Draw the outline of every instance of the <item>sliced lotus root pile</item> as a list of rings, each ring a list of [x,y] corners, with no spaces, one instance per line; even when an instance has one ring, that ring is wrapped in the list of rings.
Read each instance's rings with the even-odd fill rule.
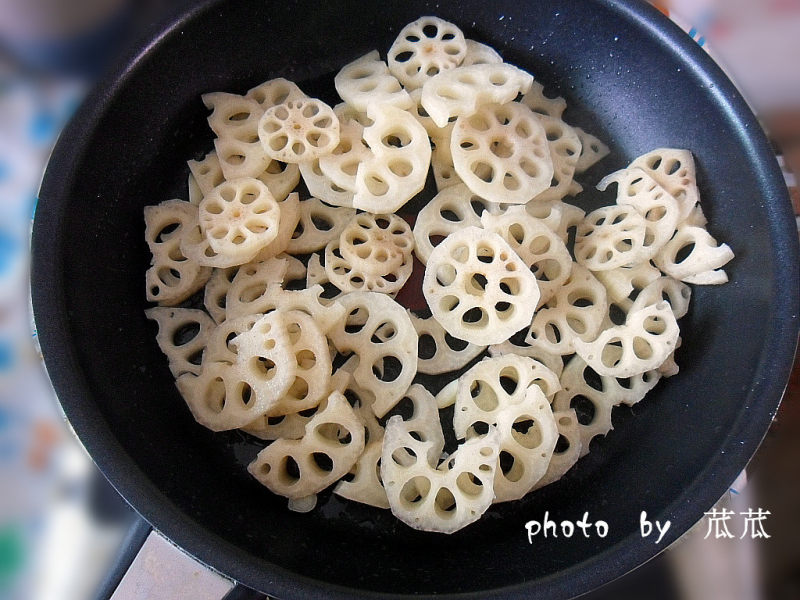
[[[252,89],[244,96],[222,93],[207,94],[203,96],[204,104],[213,111],[209,117],[209,125],[216,135],[215,152],[200,163],[190,161],[189,165],[203,193],[207,193],[222,182],[221,178],[232,179],[243,177],[259,178],[268,187],[275,198],[280,201],[295,187],[299,179],[299,171],[296,165],[289,165],[270,159],[259,140],[258,124],[265,110],[286,100],[305,98],[305,94],[294,84],[284,79],[275,79],[263,83]]]
[[[681,220],[688,219],[700,199],[696,181],[696,169],[693,156],[689,151],[685,150],[662,148],[653,151],[639,157],[630,164],[629,168],[640,168],[646,172],[679,203]]]
[[[158,332],[156,339],[160,349],[167,357],[169,361],[169,368],[175,378],[179,377],[185,373],[200,375],[203,354],[213,331],[216,327],[216,323],[202,310],[179,308],[156,307],[144,311],[147,317],[157,322],[158,326]]]
[[[500,451],[494,486],[496,503],[518,499],[527,494],[547,470],[558,436],[548,396],[552,397],[560,388],[559,380],[553,372],[534,360],[512,355],[482,360],[458,380],[453,425],[458,439],[472,439],[490,426],[496,427],[500,437]]]
[[[395,212],[423,189],[430,164],[431,148],[426,131],[410,113],[392,106],[372,104],[367,113],[373,124],[363,129],[363,138],[371,152],[371,157],[361,162],[356,173],[353,206],[358,209],[380,214]]]
[[[490,104],[505,104],[515,99],[519,93],[525,93],[530,87],[534,78],[528,73],[506,63],[496,63],[467,66],[440,73],[426,82],[423,88],[420,103],[437,126],[444,127],[452,117],[467,117],[477,112],[480,106]]]
[[[212,340],[204,357],[200,375],[185,374],[177,379],[177,386],[196,420],[215,432],[242,427],[268,412],[289,389],[295,378],[298,363],[291,351],[291,342],[284,317],[277,313],[272,313],[254,321],[250,320],[252,327],[235,338],[224,352],[225,358],[231,358],[231,363],[220,359],[212,350]],[[231,328],[236,322],[225,322],[224,327]],[[239,342],[242,335],[247,336]]]
[[[576,263],[564,285],[534,316],[525,340],[531,346],[553,354],[564,355],[574,353],[576,340],[594,340],[600,331],[608,311],[608,306],[606,289],[592,274],[589,270]]]
[[[627,205],[617,205],[600,208],[587,215],[578,228],[575,246],[576,261],[594,272],[629,266],[650,260],[658,249],[653,246],[653,235],[648,236],[648,222],[634,207]]]
[[[146,274],[148,300],[162,304],[145,314],[158,324],[157,343],[167,357],[179,391],[198,423],[216,432],[238,428],[264,447],[248,470],[260,483],[287,497],[289,510],[306,513],[329,497],[318,493],[331,486],[339,497],[392,511],[405,524],[427,531],[451,533],[475,521],[494,502],[512,501],[560,479],[591,447],[592,439],[610,432],[613,407],[637,405],[661,378],[677,375],[681,339],[676,321],[689,313],[690,285],[725,283],[732,250],[713,237],[700,204],[694,157],[686,150],[661,148],[640,156],[596,184],[601,193],[616,183],[615,203],[586,214],[583,199],[564,201],[597,181],[589,169],[611,151],[600,139],[563,121],[566,103],[490,47],[465,38],[454,24],[425,16],[401,30],[384,63],[374,50],[343,66],[332,82],[344,101],[332,108],[285,79],[271,79],[240,95],[222,92],[203,95],[215,150],[188,162],[186,201],[172,200],[146,209],[146,240],[154,258]],[[426,266],[421,288],[431,316],[421,318],[392,299],[408,297],[415,255]],[[439,193],[424,206],[418,196],[431,174]],[[458,449],[444,451],[451,418]],[[411,201],[413,230],[397,212]],[[440,378],[435,398],[425,386]]]
[[[288,163],[300,163],[317,159],[331,152],[339,143],[339,122],[331,107],[320,100],[311,98],[290,99],[265,111],[258,125],[258,135],[265,152],[272,159]]]
[[[663,301],[628,314],[624,325],[616,326],[605,330],[591,343],[579,339],[574,342],[576,351],[597,373],[621,378],[630,377],[658,367],[675,351],[678,335],[678,326],[673,312],[667,302]]]
[[[250,262],[260,250],[277,238],[281,214],[281,209],[265,185],[258,180],[251,178],[242,178],[224,182],[205,196],[199,207],[199,220],[200,228],[211,248],[216,253],[234,259],[240,264]]]
[[[327,334],[339,353],[355,353],[358,357],[358,365],[352,376],[360,386],[374,395],[376,399],[372,407],[376,416],[382,417],[399,401],[410,385],[416,373],[418,356],[417,335],[405,310],[387,295],[369,292],[355,292],[341,296],[337,301],[345,308],[346,316]],[[382,330],[382,336],[375,336],[378,330]]]
[[[566,100],[562,97],[548,98],[544,92],[544,86],[535,80],[531,85],[530,90],[522,97],[521,102],[530,108],[533,112],[560,120],[567,105]]]
[[[609,395],[594,382],[587,382],[584,373],[586,364],[577,354],[566,365],[560,379],[561,389],[555,396],[552,406],[555,412],[575,410],[579,437],[580,456],[584,456],[589,453],[591,440],[596,436],[605,435],[612,429],[611,415],[613,406],[619,403],[618,399]]]
[[[503,62],[502,56],[489,46],[470,39],[466,39],[466,54],[460,66],[464,67],[473,65],[484,64],[495,64]]]
[[[648,261],[629,267],[622,267],[605,271],[594,272],[594,276],[605,286],[609,304],[621,309],[627,314],[634,297],[646,287],[661,276],[661,272]]]
[[[428,374],[441,374],[459,370],[481,354],[487,347],[476,345],[453,337],[445,331],[435,318],[424,319],[409,313],[412,322],[419,338],[418,372]]]
[[[197,218],[197,207],[191,204],[180,200],[170,200],[155,206],[147,206],[144,211],[146,224],[145,237],[152,256],[150,268],[146,271],[146,297],[148,301],[170,306],[180,303],[202,287],[211,276],[211,270],[184,253],[183,245],[196,228]]]
[[[319,411],[324,409],[327,405],[327,398],[335,392],[344,393],[351,379],[350,374],[340,370],[331,375],[328,381],[327,392],[316,407],[299,412],[290,412],[286,414],[277,414],[284,411],[274,409],[240,429],[253,436],[266,441],[272,441],[283,438],[290,439],[301,439],[305,432],[305,427]]]
[[[221,169],[226,179],[246,177],[257,177],[264,172],[271,161],[260,144],[258,134],[258,124],[264,112],[263,108],[255,101],[246,97],[222,92],[216,92],[203,95],[203,101],[206,107],[213,112],[208,117],[209,125],[216,136],[215,148]]]
[[[401,218],[393,214],[379,215],[362,213],[355,216],[344,228],[339,238],[339,248],[343,257],[355,268],[361,271],[384,275],[394,270],[407,261],[414,247],[414,240],[410,226]]]
[[[558,441],[552,455],[545,473],[533,486],[532,491],[553,483],[563,477],[566,472],[573,467],[580,457],[582,446],[579,425],[575,410],[553,412],[558,434]]]
[[[495,215],[485,212],[481,217],[481,222],[484,228],[501,236],[511,247],[536,277],[540,293],[538,306],[545,304],[562,288],[571,273],[573,262],[568,249],[559,236],[539,220],[530,216],[521,205],[508,208],[503,214]]]
[[[195,182],[200,190],[200,199],[224,181],[225,179],[216,151],[211,151],[201,161],[191,160],[187,163]],[[199,204],[199,200],[196,204]]]
[[[282,201],[277,201],[280,211],[280,217],[276,237],[268,244],[261,249],[256,256],[254,260],[265,260],[276,256],[286,251],[300,218],[300,208],[299,195],[296,191],[287,195]]]
[[[328,399],[326,408],[317,413],[306,426],[304,436],[296,440],[279,439],[266,447],[248,467],[248,471],[259,481],[273,492],[291,499],[303,498],[322,490],[338,480],[351,469],[364,449],[364,431],[363,426],[343,395],[335,392]]]
[[[513,102],[506,104],[487,104],[470,116],[458,118],[453,130],[451,148],[455,170],[460,179],[476,194],[490,201],[498,203],[521,204],[527,203],[550,187],[554,171],[546,133],[538,118],[523,104]]]
[[[587,216],[578,228],[575,249],[577,260],[592,270],[599,272],[645,265],[666,247],[673,236],[680,217],[678,204],[673,197],[646,172],[638,168],[632,168],[606,176],[597,187],[603,191],[611,183],[618,183],[617,207],[601,208]]]
[[[338,239],[328,243],[325,252],[325,270],[328,280],[340,290],[346,293],[353,291],[372,291],[395,295],[405,284],[412,272],[414,239],[410,228],[404,220],[394,215],[374,215],[370,213],[362,213],[355,216],[342,231]]]
[[[350,473],[352,479],[341,479],[334,489],[334,493],[343,498],[353,501],[383,509],[389,509],[389,503],[380,476],[380,463],[383,444],[383,436],[377,439],[369,441]]]
[[[269,80],[250,89],[246,94],[246,98],[253,100],[265,111],[273,107],[288,101],[302,99],[307,97],[295,83],[283,78],[278,78]]]
[[[319,159],[298,164],[302,178],[308,189],[310,194],[333,206],[352,208],[353,204],[354,192],[338,186],[328,177],[322,172]]]
[[[467,51],[466,42],[460,29],[453,24],[433,16],[426,16],[406,25],[400,32],[388,53],[388,67],[391,72],[409,91],[421,87],[431,78],[440,73],[456,67],[463,61]]]
[[[494,497],[493,485],[499,452],[499,434],[493,427],[484,435],[466,441],[440,465],[428,461],[427,457],[436,442],[416,440],[400,416],[394,416],[387,422],[381,458],[381,476],[392,513],[403,522],[416,529],[446,533],[452,533],[477,520],[490,506]],[[413,457],[413,463],[407,464],[406,457]]]
[[[471,423],[492,418],[492,414],[506,406],[521,403],[531,385],[535,385],[541,389],[545,397],[551,398],[560,388],[559,377],[542,363],[530,358],[510,354],[482,360],[459,378],[457,408],[454,418],[454,428],[457,434],[466,434]]]
[[[503,342],[530,321],[539,297],[539,292],[536,278],[506,242],[499,235],[474,227],[469,227],[452,234],[431,253],[423,282],[423,292],[434,317],[451,336],[479,345]]]
[[[354,193],[356,189],[356,181],[357,171],[361,163],[371,157],[371,151],[362,141],[364,129],[364,125],[353,119],[345,119],[340,116],[340,137],[339,144],[333,149],[331,153],[319,159],[319,167],[323,174],[327,178],[337,187]]]
[[[617,202],[631,204],[647,219],[652,231],[652,245],[656,250],[653,261],[663,273],[686,283],[713,285],[727,282],[728,276],[722,267],[732,259],[733,253],[727,245],[718,243],[705,228],[706,220],[698,204],[699,198],[696,185],[694,160],[690,153],[682,150],[660,149],[639,157],[626,169],[610,175],[600,182],[599,189],[605,189],[609,183],[616,182],[619,186]],[[629,299],[622,304],[631,304]]]
[[[221,362],[232,365],[236,362],[238,354],[238,348],[232,344],[233,340],[241,334],[250,330],[261,315],[247,315],[245,316],[228,319],[224,322],[218,325],[213,331],[208,340],[206,350],[203,356],[203,364],[210,364],[216,362]]]
[[[610,153],[610,149],[603,142],[593,135],[588,133],[581,128],[575,127],[574,129],[578,136],[581,142],[581,153],[576,165],[576,173],[583,173],[605,157]]]
[[[358,111],[366,113],[370,104],[387,104],[403,109],[410,109],[413,104],[408,92],[402,88],[397,78],[392,74],[384,61],[380,60],[377,50],[373,50],[342,68],[334,79],[336,90],[344,101]]]
[[[676,279],[689,283],[704,285],[717,285],[726,283],[728,279],[727,273],[721,268],[733,258],[733,252],[727,244],[720,244],[702,227],[681,225],[674,236],[661,250],[654,258],[656,265],[665,273]]]
[[[346,208],[329,206],[317,198],[312,197],[300,202],[298,222],[286,249],[290,254],[309,254],[321,250],[331,241],[339,238],[342,231],[355,215],[355,210]]]
[[[495,213],[500,211],[499,207],[488,202],[473,193],[462,183],[458,183],[439,192],[418,214],[414,225],[415,253],[417,257],[423,264],[427,264],[428,259],[435,246],[448,235],[469,226],[481,227],[480,215],[485,211]]]
[[[328,396],[332,368],[331,359],[326,337],[310,316],[302,311],[293,310],[286,312],[287,331],[292,346],[291,350],[297,360],[297,368],[294,381],[286,392],[268,413],[281,415],[300,412],[318,406],[323,399]]]
[[[558,378],[563,370],[563,360],[562,356],[548,351],[538,347],[531,346],[525,342],[524,338],[528,332],[527,328],[512,336],[508,341],[501,343],[488,346],[488,352],[491,357],[497,357],[508,355],[531,358],[542,364],[554,373]]]
[[[382,508],[389,508],[389,503],[380,475],[381,454],[383,446],[384,429],[375,421],[379,431],[375,433],[368,432],[369,442],[364,452],[354,467],[352,480],[342,480],[333,491],[344,498]],[[413,384],[404,397],[412,402],[413,412],[410,418],[403,423],[406,429],[414,438],[424,442],[430,442],[427,457],[430,463],[437,462],[444,446],[444,440],[435,399],[425,388],[418,384]],[[392,457],[396,460],[411,466],[416,459],[402,449],[398,449]],[[369,414],[361,413],[368,419]]]
[[[550,200],[561,200],[566,196],[572,194],[575,170],[581,152],[581,142],[575,130],[560,119],[545,115],[539,115],[538,118],[545,130],[550,150],[550,155],[553,165],[553,178],[551,186],[535,197],[533,202],[538,202]]]

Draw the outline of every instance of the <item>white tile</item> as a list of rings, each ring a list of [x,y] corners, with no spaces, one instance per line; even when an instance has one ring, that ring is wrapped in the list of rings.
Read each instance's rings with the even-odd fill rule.
[[[153,531],[148,538],[115,592],[110,600],[221,600],[233,586],[232,582],[205,567]]]

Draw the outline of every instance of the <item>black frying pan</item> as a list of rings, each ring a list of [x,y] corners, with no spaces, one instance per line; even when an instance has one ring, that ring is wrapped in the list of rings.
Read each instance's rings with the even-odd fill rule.
[[[797,234],[780,172],[759,126],[734,87],[698,46],[655,10],[635,0],[561,0],[437,3],[414,0],[384,3],[233,0],[204,2],[145,43],[97,88],[62,135],[45,176],[33,231],[33,305],[47,368],[72,426],[105,475],[146,520],[197,558],[247,585],[281,598],[350,597],[354,589],[377,594],[466,593],[466,597],[552,598],[576,595],[608,581],[643,563],[689,528],[718,499],[752,456],[776,412],[790,369],[797,336],[798,286]],[[450,537],[411,531],[388,513],[325,496],[313,514],[297,515],[247,475],[244,468],[260,446],[239,433],[212,434],[195,423],[180,398],[144,314],[144,273],[149,263],[141,208],[184,193],[187,161],[212,147],[199,94],[219,90],[241,92],[270,77],[285,76],[332,103],[332,74],[345,63],[376,47],[384,53],[403,24],[432,13],[461,25],[467,36],[491,44],[510,62],[525,68],[570,103],[565,118],[609,141],[614,153],[582,178],[589,190],[580,200],[588,207],[613,201],[590,190],[601,175],[621,167],[638,154],[663,146],[688,148],[697,156],[702,203],[714,235],[730,244],[737,256],[728,269],[732,282],[724,287],[695,288],[691,311],[682,323],[681,374],[660,384],[639,406],[614,411],[614,428],[564,480],[518,502],[493,507],[480,522]],[[609,536],[527,540],[524,523],[547,512],[554,518],[576,521],[586,512],[609,523]],[[660,546],[640,537],[638,523],[640,510],[673,524]]]

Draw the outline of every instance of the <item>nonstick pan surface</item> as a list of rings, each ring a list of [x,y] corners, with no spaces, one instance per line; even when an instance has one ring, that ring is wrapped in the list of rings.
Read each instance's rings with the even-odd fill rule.
[[[797,337],[798,285],[797,234],[780,172],[757,122],[733,86],[699,47],[653,8],[632,0],[542,0],[534,2],[276,2],[228,0],[200,4],[142,43],[95,91],[61,136],[45,176],[34,224],[32,286],[34,313],[48,371],[71,425],[99,467],[127,501],[161,532],[203,562],[249,586],[281,598],[351,597],[355,594],[463,594],[467,597],[552,598],[573,596],[596,587],[645,562],[689,528],[719,498],[754,453],[776,411],[788,376]],[[212,148],[200,94],[220,90],[240,93],[269,78],[281,76],[298,82],[306,92],[334,103],[332,77],[341,66],[375,47],[385,53],[401,26],[427,13],[458,23],[468,37],[487,43],[569,102],[565,119],[598,135],[612,147],[612,154],[581,178],[587,190],[578,200],[586,209],[614,201],[592,189],[601,176],[627,164],[633,157],[658,147],[688,148],[696,155],[702,202],[713,235],[730,245],[737,256],[727,269],[732,282],[722,287],[694,287],[692,307],[681,328],[680,375],[661,382],[639,406],[614,410],[614,429],[563,480],[517,502],[492,507],[481,521],[450,537],[413,531],[385,512],[323,495],[316,511],[300,516],[249,477],[244,468],[261,446],[238,432],[214,434],[192,421],[155,342],[155,325],[145,319],[144,274],[150,260],[144,238],[143,206],[186,195],[187,161]],[[610,527],[607,537],[538,538],[529,545],[524,524],[545,514],[556,520],[604,519]],[[639,534],[639,514],[645,509],[651,519],[671,520],[671,528],[659,546]]]

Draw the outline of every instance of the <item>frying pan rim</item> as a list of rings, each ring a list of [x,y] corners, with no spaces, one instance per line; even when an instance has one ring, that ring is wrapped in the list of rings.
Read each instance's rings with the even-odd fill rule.
[[[93,132],[116,95],[142,61],[189,22],[225,0],[205,0],[157,27],[98,84],[62,133],[50,159],[40,191],[32,237],[31,295],[38,335],[48,374],[74,431],[103,474],[140,515],[164,535],[206,565],[252,587],[269,586],[269,594],[298,598],[351,598],[356,590],[299,575],[253,556],[216,535],[183,512],[161,493],[121,446],[97,411],[82,399],[91,395],[68,335],[69,328],[60,269],[64,237],[59,225],[84,151]],[[773,241],[789,243],[773,249],[777,266],[784,265],[784,277],[775,277],[775,318],[766,330],[760,361],[748,397],[761,396],[759,410],[748,419],[739,418],[727,437],[721,451],[664,513],[670,514],[673,525],[663,541],[663,550],[718,500],[758,448],[779,405],[792,366],[797,339],[800,280],[797,240],[786,189],[772,151],[749,107],[719,67],[692,39],[655,9],[636,0],[594,0],[667,44],[695,72],[716,86],[717,105],[737,127],[742,142],[758,160],[753,166],[772,214],[768,220]],[[493,590],[436,596],[470,599],[501,597],[511,598],[577,595],[615,579],[657,555],[652,547],[633,534],[593,558],[539,580]],[[408,596],[358,590],[359,596],[367,598],[404,598]]]

